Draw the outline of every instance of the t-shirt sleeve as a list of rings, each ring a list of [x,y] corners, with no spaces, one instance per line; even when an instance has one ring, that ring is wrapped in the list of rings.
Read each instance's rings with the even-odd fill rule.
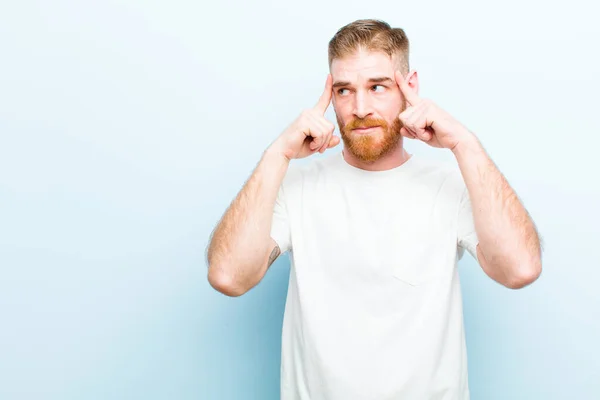
[[[291,249],[291,236],[289,220],[283,187],[283,184],[279,190],[274,207],[271,228],[271,237],[278,245],[282,254]]]
[[[465,186],[461,196],[458,215],[458,225],[457,240],[459,248],[459,258],[461,258],[466,249],[478,262],[477,252],[478,238],[475,230],[474,221],[471,202],[469,196],[469,194]]]

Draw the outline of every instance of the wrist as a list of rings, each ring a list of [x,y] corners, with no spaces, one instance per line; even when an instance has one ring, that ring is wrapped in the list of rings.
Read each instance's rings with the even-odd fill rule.
[[[480,144],[476,136],[471,132],[465,128],[459,135],[460,138],[451,150],[455,156],[459,156],[467,152],[477,149],[480,145]]]
[[[263,154],[263,158],[276,163],[282,163],[289,164],[291,158],[287,156],[284,150],[279,146],[277,141],[267,148]]]

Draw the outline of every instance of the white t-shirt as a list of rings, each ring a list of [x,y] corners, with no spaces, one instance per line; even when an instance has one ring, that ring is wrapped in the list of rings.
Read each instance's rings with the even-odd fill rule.
[[[283,252],[290,251],[291,270],[282,331],[281,400],[462,400],[469,399],[467,364],[461,292],[456,264],[466,250],[476,259],[477,240],[468,193],[458,168],[440,162],[426,160],[413,155],[402,165],[391,170],[371,172],[347,164],[341,152],[300,166],[291,165],[281,186],[274,211],[271,235]]]

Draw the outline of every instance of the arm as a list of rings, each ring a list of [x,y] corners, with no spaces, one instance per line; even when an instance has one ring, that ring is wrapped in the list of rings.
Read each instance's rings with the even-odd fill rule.
[[[484,271],[493,279],[510,288],[521,288],[535,281],[541,272],[541,250],[540,241],[533,222],[513,190],[488,156],[475,136],[453,117],[430,100],[420,98],[417,93],[418,85],[416,73],[406,78],[398,70],[395,75],[399,89],[409,106],[398,116],[403,125],[400,132],[404,137],[420,140],[434,147],[451,149],[457,160],[466,185],[473,212],[473,219],[479,242],[477,249],[477,258]]]
[[[517,289],[528,285],[537,279],[541,272],[541,249],[540,240],[533,221],[513,190],[487,154],[475,135],[466,132],[461,135],[462,139],[452,149],[456,158],[468,191],[472,206],[474,223],[479,243],[477,247],[477,256],[481,266],[488,276],[507,287]]]
[[[280,249],[270,236],[274,206],[278,191],[289,165],[289,160],[281,155],[271,150],[267,150],[250,178],[225,213],[214,232],[207,251],[209,283],[217,290],[229,296],[239,296],[257,284],[262,279],[268,268],[280,254]]]
[[[304,111],[277,139],[266,151],[250,178],[227,210],[215,229],[207,249],[209,283],[217,290],[229,296],[240,296],[259,283],[270,266],[281,252],[276,242],[270,237],[273,219],[274,209],[280,187],[286,174],[291,159],[303,158],[318,152],[323,153],[326,149],[336,146],[340,141],[339,137],[333,136],[334,125],[323,117],[331,101],[332,91],[332,78],[328,75],[324,91],[315,107]]]

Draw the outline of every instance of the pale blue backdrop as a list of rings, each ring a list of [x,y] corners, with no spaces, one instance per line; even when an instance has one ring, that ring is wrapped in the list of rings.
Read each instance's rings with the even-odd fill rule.
[[[535,285],[520,291],[507,290],[487,278],[468,255],[461,263],[472,395],[473,400],[600,399],[600,258],[598,254],[600,196],[598,99],[600,63],[595,50],[600,32],[593,3],[582,0],[555,3],[512,0],[494,3],[471,0],[444,2],[378,0],[277,2],[273,1],[52,1],[2,1],[0,16],[0,399],[258,399],[278,399],[280,329],[289,273],[287,256],[276,262],[261,284],[242,298],[228,298],[212,290],[206,280],[204,253],[210,231],[258,161],[262,151],[304,108],[315,104],[327,72],[326,43],[339,27],[355,19],[376,17],[405,28],[412,43],[412,67],[420,72],[421,94],[437,102],[476,132],[529,209],[545,240],[544,273]],[[451,154],[412,142],[408,150],[426,156],[451,160]]]

